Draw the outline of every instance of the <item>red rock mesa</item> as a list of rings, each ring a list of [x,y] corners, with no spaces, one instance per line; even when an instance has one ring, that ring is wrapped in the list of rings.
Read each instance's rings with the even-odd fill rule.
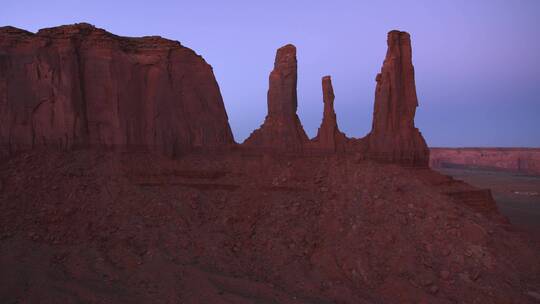
[[[526,174],[540,175],[540,148],[430,148],[430,167],[435,168],[469,167],[492,170],[498,170],[518,172]]]

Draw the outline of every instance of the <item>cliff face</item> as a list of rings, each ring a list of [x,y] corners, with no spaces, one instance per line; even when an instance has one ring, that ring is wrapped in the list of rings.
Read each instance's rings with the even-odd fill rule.
[[[75,146],[142,147],[158,150],[172,156],[196,147],[207,148],[224,146],[234,143],[220,92],[211,67],[200,56],[176,42],[157,37],[129,38],[116,36],[87,24],[77,24],[40,30],[37,35],[11,27],[0,28],[0,145],[9,152],[40,146],[56,146],[68,149]]]
[[[269,75],[269,88],[267,97],[268,109],[268,113],[262,126],[251,134],[244,142],[244,146],[267,149],[271,149],[277,151],[301,151],[308,140],[307,136],[296,113],[297,109],[297,69],[296,50],[295,46],[288,44],[277,50],[273,71]]]
[[[415,85],[414,70],[412,63],[412,53],[409,33],[391,30],[388,34],[388,50],[380,73],[376,78],[377,84],[375,94],[375,101],[372,130],[366,138],[368,157],[385,161],[392,161],[409,164],[427,166],[429,158],[429,150],[421,134],[414,124],[415,111],[418,104]]]
[[[347,138],[338,128],[336,114],[334,108],[334,100],[335,98],[330,75],[322,77],[322,84],[324,108],[322,122],[317,134],[313,141],[315,147],[321,149],[332,151],[342,151],[346,150]]]

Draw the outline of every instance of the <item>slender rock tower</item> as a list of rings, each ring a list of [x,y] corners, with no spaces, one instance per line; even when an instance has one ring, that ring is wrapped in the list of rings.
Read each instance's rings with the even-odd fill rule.
[[[410,36],[408,33],[394,30],[388,33],[388,50],[381,71],[376,78],[377,84],[376,89],[372,130],[367,137],[367,154],[369,158],[418,166],[428,166],[429,152],[425,141],[421,134],[414,124],[415,111],[418,104],[415,85]]]
[[[296,50],[295,46],[288,44],[278,49],[276,55],[274,66],[269,78],[269,88],[267,97],[268,107],[268,113],[262,126],[253,132],[244,142],[244,146],[263,148],[278,151],[286,151],[288,152],[301,151],[304,145],[308,142],[308,138],[296,113],[297,109],[297,69]]]
[[[322,81],[323,98],[324,106],[323,119],[321,125],[318,130],[317,136],[313,140],[314,145],[316,148],[335,152],[336,151],[344,151],[347,141],[345,134],[339,131],[336,115],[334,108],[334,101],[335,97],[330,76],[323,76]]]

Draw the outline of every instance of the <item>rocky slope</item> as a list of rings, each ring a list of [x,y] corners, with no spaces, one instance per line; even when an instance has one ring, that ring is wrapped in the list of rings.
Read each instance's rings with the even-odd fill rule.
[[[1,187],[0,196],[0,303],[264,303],[534,303],[540,288],[540,265],[539,248],[517,232],[498,215],[489,194],[426,169],[407,168],[357,159],[348,155],[316,157],[292,157],[244,156],[240,153],[208,156],[194,154],[175,160],[148,153],[111,153],[88,151],[58,152],[38,150],[18,155],[0,164]]]
[[[5,153],[40,146],[53,146],[70,149],[75,146],[140,147],[161,151],[173,156],[189,150],[194,147],[220,147],[234,143],[220,92],[211,67],[197,54],[176,42],[157,37],[130,38],[117,36],[87,24],[76,24],[40,30],[37,35],[11,27],[0,28],[0,145]]]

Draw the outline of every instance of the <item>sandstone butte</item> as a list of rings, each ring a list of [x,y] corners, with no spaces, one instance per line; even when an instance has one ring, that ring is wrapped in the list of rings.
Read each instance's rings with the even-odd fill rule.
[[[173,157],[196,150],[227,150],[232,148],[292,154],[345,152],[358,153],[364,158],[427,167],[429,152],[422,135],[414,125],[415,110],[418,105],[415,88],[410,37],[406,32],[392,31],[388,34],[388,51],[377,81],[372,131],[362,139],[349,139],[339,130],[333,105],[334,97],[330,76],[322,79],[324,110],[322,122],[316,138],[309,140],[297,114],[297,69],[296,48],[290,44],[277,49],[274,67],[269,77],[269,88],[267,97],[268,113],[261,127],[255,131],[239,146],[234,141],[220,91],[211,67],[196,53],[177,42],[154,36],[138,38],[120,37],[88,24],[81,23],[40,30],[35,34],[12,27],[0,28],[0,144],[3,155],[43,146],[66,149],[90,147],[101,147],[126,150],[139,149],[157,150]]]
[[[130,38],[117,36],[88,24],[79,24],[43,29],[34,34],[12,27],[0,27],[0,143],[7,153],[40,146],[67,148],[95,146],[113,148],[152,148],[173,157],[194,147],[222,147],[234,143],[220,91],[211,67],[196,53],[177,42],[157,37]]]

